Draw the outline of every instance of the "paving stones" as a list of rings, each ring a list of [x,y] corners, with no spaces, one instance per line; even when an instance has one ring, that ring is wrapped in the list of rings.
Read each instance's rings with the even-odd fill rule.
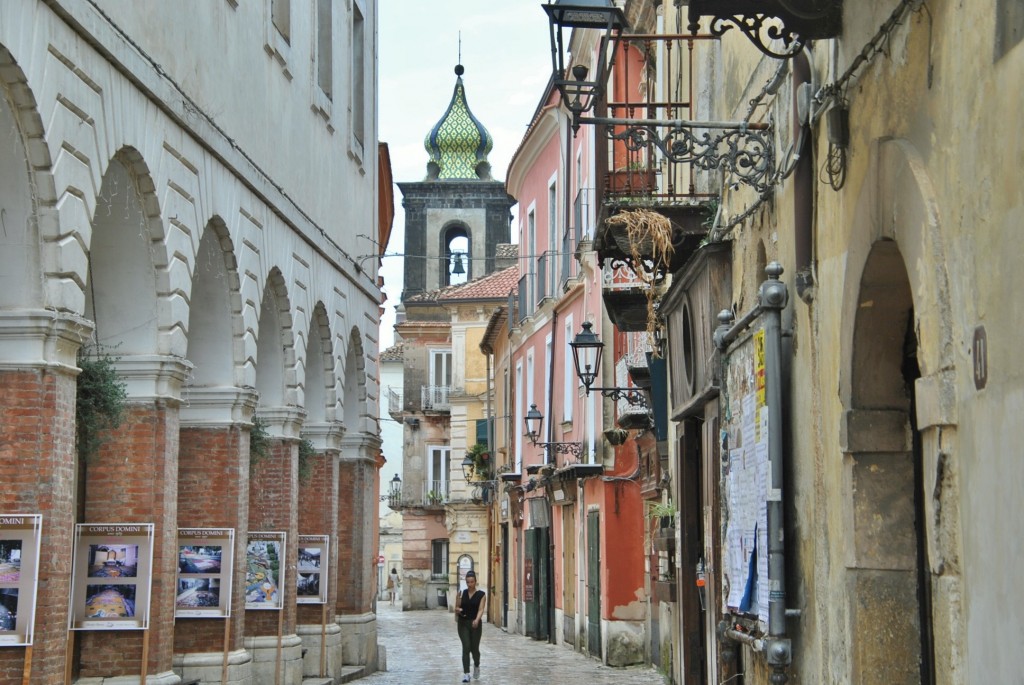
[[[502,631],[490,624],[485,624],[481,644],[481,676],[478,682],[482,685],[530,685],[551,683],[555,685],[664,685],[664,678],[650,667],[610,668],[565,646],[558,646]],[[461,647],[457,633],[454,615],[445,610],[402,611],[385,603],[378,603],[378,642],[386,648],[387,672],[378,672],[357,681],[362,685],[445,685],[462,681]]]

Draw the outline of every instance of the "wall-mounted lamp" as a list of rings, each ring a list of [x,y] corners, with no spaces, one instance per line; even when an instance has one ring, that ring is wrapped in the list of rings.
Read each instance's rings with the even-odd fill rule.
[[[594,387],[593,384],[599,375],[604,345],[593,331],[591,322],[587,321],[582,324],[581,330],[569,345],[572,349],[574,363],[577,376],[583,384],[587,395],[592,391],[598,391],[605,397],[615,400],[624,400],[632,406],[649,407],[643,391],[635,388],[614,388]]]
[[[604,99],[607,82],[620,41],[629,40],[628,27],[622,11],[609,0],[554,0],[542,6],[549,18],[552,56],[552,78],[564,106],[570,111],[574,133],[582,123],[605,126],[605,136],[633,153],[648,152],[655,146],[669,163],[689,163],[695,168],[707,171],[724,169],[731,178],[763,193],[773,186],[775,173],[774,142],[769,124],[745,121],[738,122],[670,120],[583,116]],[[563,34],[577,28],[601,31],[596,54],[596,72],[590,81],[588,66],[579,63],[580,55],[570,55],[575,64],[567,70],[568,42]],[[748,0],[748,4],[755,5],[769,0]]]
[[[567,454],[579,459],[583,452],[582,443],[578,442],[541,442],[539,439],[544,418],[536,404],[532,404],[524,419],[526,427],[526,435],[534,446],[543,447],[550,454]]]
[[[392,504],[396,503],[400,500],[402,480],[398,474],[396,474],[389,483],[389,489],[387,493],[380,495],[379,499],[382,501],[388,500]]]
[[[627,26],[624,14],[611,0],[556,0],[542,6],[549,18],[554,84],[567,108],[572,112],[574,130],[578,129],[581,114],[590,111],[603,96],[610,67],[608,46],[617,42],[618,36]],[[600,39],[595,73],[592,80],[588,80],[589,68],[578,61],[579,55],[571,55],[575,64],[566,68],[567,45],[566,30],[570,32],[575,28],[596,29],[604,32]],[[615,51],[611,50],[610,60],[614,60]]]
[[[467,453],[461,463],[462,470],[465,480],[469,481],[475,465],[473,458]]]

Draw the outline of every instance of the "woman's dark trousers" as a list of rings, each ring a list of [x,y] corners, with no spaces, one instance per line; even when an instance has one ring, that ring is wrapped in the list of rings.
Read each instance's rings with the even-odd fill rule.
[[[480,660],[479,646],[482,633],[482,623],[475,628],[472,625],[472,619],[460,619],[458,621],[458,632],[462,645],[462,655],[463,673],[470,673],[470,657],[472,654],[473,665],[479,666]]]

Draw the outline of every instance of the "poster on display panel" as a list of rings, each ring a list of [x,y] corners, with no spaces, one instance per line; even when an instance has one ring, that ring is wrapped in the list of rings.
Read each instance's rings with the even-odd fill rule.
[[[246,554],[245,603],[246,610],[279,610],[283,608],[286,542],[287,534],[283,532],[252,532],[248,534]]]
[[[728,611],[757,619],[767,625],[769,601],[767,503],[782,495],[770,487],[769,436],[764,328],[756,327],[750,335],[737,341],[723,357],[724,381],[720,400],[723,409],[721,486],[725,503],[722,514],[722,543],[721,556],[724,581],[722,603]]]
[[[184,528],[178,530],[178,560],[177,591],[174,616],[182,618],[226,618],[230,616],[232,589],[234,549],[234,528]]]
[[[327,600],[327,590],[329,574],[329,536],[323,535],[300,535],[298,539],[298,555],[296,589],[296,602],[300,604],[325,604]]]
[[[38,582],[39,551],[42,519],[41,515],[1,514],[0,519],[0,647],[11,646],[27,646],[32,644]]]
[[[105,524],[76,524],[75,535],[69,628],[73,630],[127,630],[148,628],[151,588],[154,523],[109,523]]]

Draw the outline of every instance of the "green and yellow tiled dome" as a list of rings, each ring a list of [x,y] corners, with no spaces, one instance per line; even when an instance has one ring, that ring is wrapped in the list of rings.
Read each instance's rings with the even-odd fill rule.
[[[424,144],[429,156],[428,179],[490,179],[490,168],[486,158],[494,144],[489,132],[472,114],[467,104],[464,85],[461,77],[464,72],[462,65],[457,65],[455,69],[457,80],[451,101],[445,113],[426,136]]]

